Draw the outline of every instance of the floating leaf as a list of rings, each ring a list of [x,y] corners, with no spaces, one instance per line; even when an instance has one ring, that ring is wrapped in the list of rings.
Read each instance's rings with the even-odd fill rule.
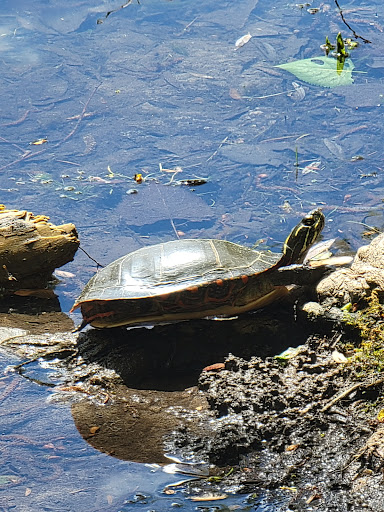
[[[336,43],[337,41],[337,49],[336,51],[338,55],[341,55],[345,57],[348,57],[348,53],[346,52],[344,42],[340,32],[339,32],[337,36]]]
[[[235,50],[239,49],[240,48],[246,44],[252,37],[253,36],[249,33],[239,38],[235,43]]]
[[[349,85],[353,83],[352,72],[355,67],[351,59],[345,60],[344,67],[342,70],[338,69],[338,60],[322,56],[321,57],[317,57],[295,61],[288,63],[275,66],[286,70],[293,74],[298,78],[310,84],[319,86],[332,88],[332,87]]]
[[[45,138],[42,138],[35,141],[31,142],[30,141],[30,145],[41,145],[48,142],[49,141]]]

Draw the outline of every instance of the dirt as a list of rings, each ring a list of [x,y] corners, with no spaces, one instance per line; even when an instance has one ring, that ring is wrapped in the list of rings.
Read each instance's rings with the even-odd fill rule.
[[[220,371],[202,372],[198,384],[216,417],[213,428],[208,423],[205,434],[192,441],[188,431],[178,431],[172,439],[179,450],[186,449],[187,454],[193,447],[197,457],[205,457],[218,466],[234,466],[237,470],[228,478],[227,485],[240,484],[242,492],[259,494],[267,491],[285,499],[285,504],[279,507],[279,512],[294,510],[311,510],[340,512],[368,510],[383,511],[384,428],[377,418],[384,404],[382,395],[384,380],[379,373],[362,380],[351,363],[341,361],[345,345],[341,336],[337,334],[333,336],[311,336],[294,358],[284,361],[273,358],[253,357],[248,360],[230,355],[225,362],[225,368]]]

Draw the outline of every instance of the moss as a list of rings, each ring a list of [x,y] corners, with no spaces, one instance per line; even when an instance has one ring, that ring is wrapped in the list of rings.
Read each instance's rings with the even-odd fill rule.
[[[365,308],[357,313],[352,314],[346,313],[345,318],[346,324],[355,328],[359,333],[361,341],[359,346],[354,348],[354,356],[352,360],[355,366],[355,372],[362,374],[379,373],[384,371],[384,306],[380,300],[381,298],[377,290],[373,290]]]

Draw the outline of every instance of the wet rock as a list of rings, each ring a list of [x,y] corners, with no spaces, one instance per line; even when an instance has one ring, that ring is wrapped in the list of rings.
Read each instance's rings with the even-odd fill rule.
[[[6,210],[4,206],[0,204],[0,257],[1,261],[0,272],[0,285],[3,290],[17,291],[19,294],[21,289],[32,289],[45,288],[52,277],[52,272],[73,259],[79,245],[76,229],[73,224],[67,224],[56,226],[48,222],[49,218],[43,215],[34,215],[28,211]]]
[[[323,279],[317,286],[317,292],[321,303],[325,308],[329,308],[333,306],[342,306],[350,302],[355,303],[369,296],[372,289],[376,289],[380,291],[384,291],[384,233],[374,239],[369,245],[360,247],[350,268],[339,269]]]

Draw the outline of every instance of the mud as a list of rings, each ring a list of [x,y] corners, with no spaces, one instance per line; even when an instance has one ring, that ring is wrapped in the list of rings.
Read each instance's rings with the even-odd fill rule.
[[[205,435],[191,441],[191,435],[181,430],[173,437],[174,445],[188,453],[193,447],[197,457],[205,457],[218,466],[235,466],[236,470],[226,484],[241,484],[242,492],[258,494],[267,491],[286,498],[286,504],[279,507],[279,512],[294,510],[312,510],[340,512],[370,510],[383,511],[384,428],[377,418],[384,405],[383,393],[384,379],[377,374],[363,380],[352,363],[340,362],[346,347],[340,334],[332,337],[313,336],[301,347],[298,354],[285,362],[274,358],[253,357],[247,360],[230,355],[226,360],[224,369],[218,372],[202,372],[199,381],[199,388],[208,400],[210,410],[215,412],[216,420],[207,424]]]

